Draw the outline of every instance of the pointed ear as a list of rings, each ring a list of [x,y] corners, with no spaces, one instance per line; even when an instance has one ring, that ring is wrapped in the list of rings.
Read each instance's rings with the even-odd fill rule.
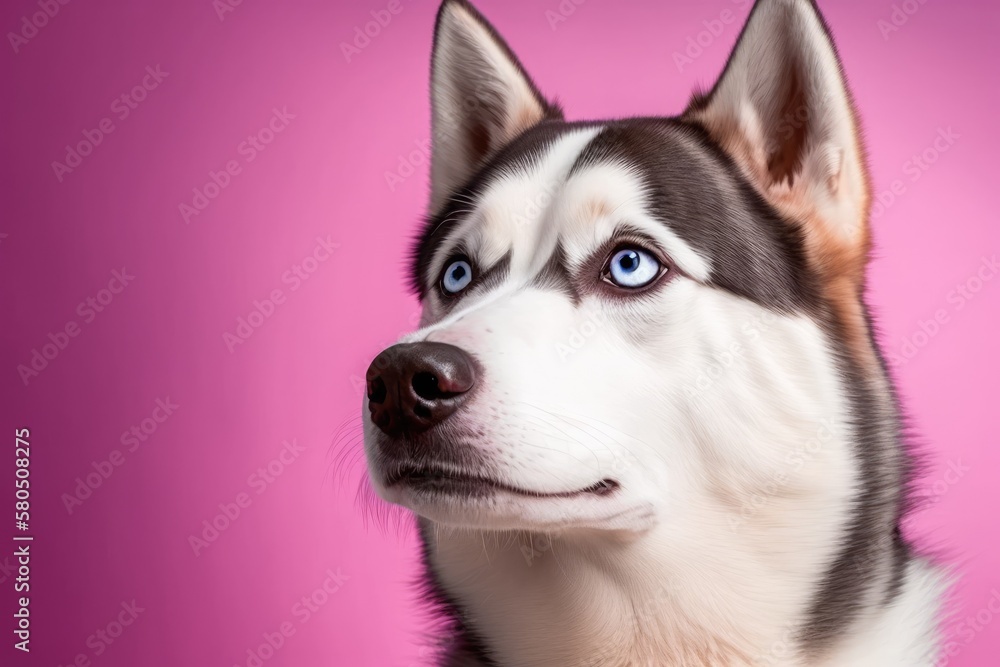
[[[506,43],[480,13],[465,0],[444,0],[439,10],[435,31],[431,83],[432,107],[431,212],[438,211],[450,193],[464,184],[485,159],[525,130],[547,117],[562,118],[558,108],[546,102]]]
[[[707,95],[695,97],[684,116],[699,123],[735,160],[766,199],[791,220],[803,226],[812,260],[829,271],[860,273],[866,260],[868,244],[867,222],[869,189],[865,158],[852,103],[832,40],[815,4],[810,0],[758,0],[718,82]]]

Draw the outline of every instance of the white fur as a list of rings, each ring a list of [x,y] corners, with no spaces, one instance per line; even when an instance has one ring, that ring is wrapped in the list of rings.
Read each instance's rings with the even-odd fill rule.
[[[378,468],[372,474],[378,493],[430,520],[430,561],[446,592],[458,602],[501,664],[521,667],[618,666],[928,667],[933,664],[940,577],[929,565],[913,561],[895,603],[882,609],[875,598],[884,593],[888,564],[872,563],[880,582],[864,605],[867,610],[835,648],[821,656],[801,655],[797,635],[830,562],[838,555],[861,483],[851,415],[825,331],[807,315],[780,314],[711,286],[712,261],[648,212],[646,194],[636,174],[624,165],[602,163],[569,174],[577,158],[601,128],[591,127],[563,135],[532,168],[513,171],[489,184],[438,248],[424,279],[432,284],[458,246],[485,270],[509,255],[509,273],[501,285],[466,295],[451,312],[432,289],[425,300],[421,329],[401,340],[453,343],[475,357],[483,369],[475,395],[449,421],[476,435],[469,441],[490,461],[498,482],[542,494],[574,492],[611,478],[621,485],[614,494],[540,498],[504,492],[462,500],[382,486]],[[836,101],[811,118],[817,128],[796,189],[828,215],[846,239],[856,234],[860,160],[844,84],[817,17],[803,0],[764,0],[752,18],[743,53],[737,53],[707,116],[731,116],[760,155],[775,110],[767,107],[767,69],[778,68],[768,35],[780,26],[793,25],[816,89]],[[597,282],[586,260],[623,225],[638,229],[672,260],[670,280],[641,299],[612,299],[586,292],[576,304],[558,290],[536,287],[535,280],[559,243],[575,281]],[[459,31],[478,45],[513,106],[531,106],[532,93],[486,31],[456,5],[450,5],[436,59],[435,124],[454,100]],[[433,209],[471,168],[459,143],[435,143]],[[376,431],[366,415],[366,445],[371,449]]]
[[[622,664],[803,665],[788,634],[803,617],[819,576],[837,550],[856,485],[857,465],[850,453],[848,419],[832,361],[818,326],[806,317],[779,315],[699,282],[710,263],[642,211],[643,192],[628,170],[606,167],[583,171],[562,182],[570,164],[596,130],[586,130],[561,138],[533,172],[499,181],[441,251],[436,268],[460,238],[472,254],[496,261],[509,249],[512,272],[502,287],[462,304],[459,311],[439,319],[433,298],[427,303],[424,328],[403,339],[450,342],[472,353],[488,371],[486,385],[460,418],[484,430],[479,446],[501,465],[504,483],[545,493],[578,490],[610,476],[623,485],[617,497],[539,500],[508,495],[483,504],[427,503],[390,490],[386,495],[436,522],[431,557],[445,587],[468,609],[505,665],[584,665],[611,646],[624,657]],[[689,277],[674,278],[652,302],[621,305],[591,297],[575,308],[562,294],[527,287],[560,236],[572,267],[604,241],[617,220],[641,228],[685,260]],[[586,220],[584,201],[603,198],[616,213],[614,219]],[[550,191],[549,203],[516,225],[518,205]],[[844,646],[844,656],[874,648]],[[901,636],[897,648],[910,647],[912,634]],[[862,664],[839,658],[825,666]],[[873,621],[893,625],[895,613]],[[912,664],[885,658],[879,665]],[[924,628],[933,623],[922,607]],[[897,649],[879,644],[888,657]]]

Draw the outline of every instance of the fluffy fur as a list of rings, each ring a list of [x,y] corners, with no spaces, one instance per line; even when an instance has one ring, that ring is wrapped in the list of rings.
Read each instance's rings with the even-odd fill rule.
[[[903,443],[898,406],[863,303],[869,187],[856,115],[827,29],[815,5],[807,0],[759,0],[718,83],[678,117],[570,123],[542,95],[496,30],[466,1],[446,0],[438,13],[432,71],[433,145],[431,202],[427,225],[415,248],[413,280],[423,304],[422,328],[402,340],[451,343],[472,355],[481,370],[474,397],[431,432],[393,442],[365,417],[365,438],[372,483],[382,497],[419,515],[433,594],[455,621],[441,664],[448,666],[635,666],[916,667],[933,665],[938,649],[936,618],[943,582],[935,568],[913,553],[900,534],[910,463]],[[635,293],[609,287],[600,277],[609,253],[625,244],[653,250],[668,270],[655,287]],[[529,493],[440,494],[389,482],[391,472],[406,464],[432,465],[445,475],[482,477]],[[439,277],[455,256],[468,258],[476,278],[457,298],[442,293]],[[587,492],[606,480],[614,484],[610,493]]]

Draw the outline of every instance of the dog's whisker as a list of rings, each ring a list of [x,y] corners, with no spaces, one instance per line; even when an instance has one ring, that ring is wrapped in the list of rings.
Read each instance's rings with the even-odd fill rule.
[[[651,455],[665,462],[667,461],[666,456],[653,445],[640,438],[631,435],[612,425],[592,417],[584,416],[579,416],[573,417],[566,415],[557,414],[527,403],[520,403],[529,409],[538,410],[542,411],[554,418],[566,421],[580,422],[586,419],[597,422],[607,428],[618,433],[632,443],[648,450]],[[632,454],[630,447],[624,444],[613,435],[605,432],[599,427],[590,425],[589,427],[596,430],[615,442],[625,452]]]
[[[564,436],[563,442],[572,443],[579,445],[586,449],[593,456],[595,463],[599,464],[599,456],[595,450],[588,444],[572,436],[561,429],[557,427],[553,427]],[[533,441],[527,441],[522,444],[535,448],[554,452],[565,456],[569,456],[581,462],[584,462],[572,453],[543,445]],[[525,420],[536,424],[541,424],[548,427],[552,427],[552,425],[536,417],[525,415]]]

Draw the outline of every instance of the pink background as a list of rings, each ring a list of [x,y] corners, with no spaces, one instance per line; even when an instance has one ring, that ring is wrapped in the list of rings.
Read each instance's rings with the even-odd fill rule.
[[[358,438],[359,378],[376,352],[414,324],[417,304],[404,290],[404,255],[425,203],[427,168],[421,146],[428,136],[427,69],[435,2],[400,0],[400,12],[348,63],[341,47],[388,2],[245,1],[220,18],[210,0],[153,3],[92,1],[65,4],[30,40],[3,54],[3,196],[0,261],[3,307],[3,432],[11,450],[15,426],[32,429],[32,659],[13,664],[68,665],[82,653],[95,665],[247,665],[248,654],[285,623],[296,630],[264,665],[418,666],[429,623],[415,596],[417,543],[407,525],[382,527],[354,498],[364,471]],[[997,213],[997,4],[967,0],[907,5],[917,11],[885,39],[877,21],[891,19],[891,1],[823,1],[864,119],[876,191],[902,191],[873,223],[877,244],[869,294],[887,351],[902,358],[895,371],[917,437],[929,457],[921,487],[934,501],[912,528],[964,574],[956,592],[954,667],[992,665],[1000,651],[1000,618],[971,631],[964,618],[985,609],[1000,584],[997,325],[1000,321],[1000,276],[976,285],[981,259],[1000,253]],[[708,86],[720,69],[750,5],[731,1],[589,0],[552,28],[559,1],[482,0],[481,8],[510,40],[542,88],[562,101],[570,118],[678,113],[695,85]],[[115,129],[60,183],[51,165],[107,117]],[[61,498],[117,449],[124,462],[70,515]],[[240,171],[188,225],[178,208],[232,159]],[[196,557],[188,540],[242,492],[252,503]],[[72,321],[80,330],[26,387],[16,369]],[[277,288],[284,301],[231,353],[223,337]],[[151,416],[159,398],[179,406],[134,452],[121,444],[121,434]],[[147,65],[170,73],[122,120],[111,102],[142,82]],[[281,278],[327,238],[340,246],[296,290]],[[250,163],[238,145],[268,125],[275,107],[295,116]],[[77,304],[98,295],[122,266],[135,279],[89,322]],[[112,645],[87,640],[133,600],[144,610]],[[11,656],[12,575],[0,568],[1,661]],[[341,573],[341,587],[303,621],[294,605],[321,588],[329,570]],[[266,484],[247,479],[279,455],[284,439],[305,449]],[[31,0],[4,2],[0,28],[19,32],[23,18],[41,10]],[[701,35],[704,52],[680,69],[672,56],[726,11],[734,18]],[[957,137],[924,172],[908,162],[950,128]],[[13,451],[0,462],[3,503],[13,502]],[[386,178],[413,152],[414,170],[390,188]],[[959,307],[956,285],[980,289]],[[0,542],[16,531],[6,508]]]

